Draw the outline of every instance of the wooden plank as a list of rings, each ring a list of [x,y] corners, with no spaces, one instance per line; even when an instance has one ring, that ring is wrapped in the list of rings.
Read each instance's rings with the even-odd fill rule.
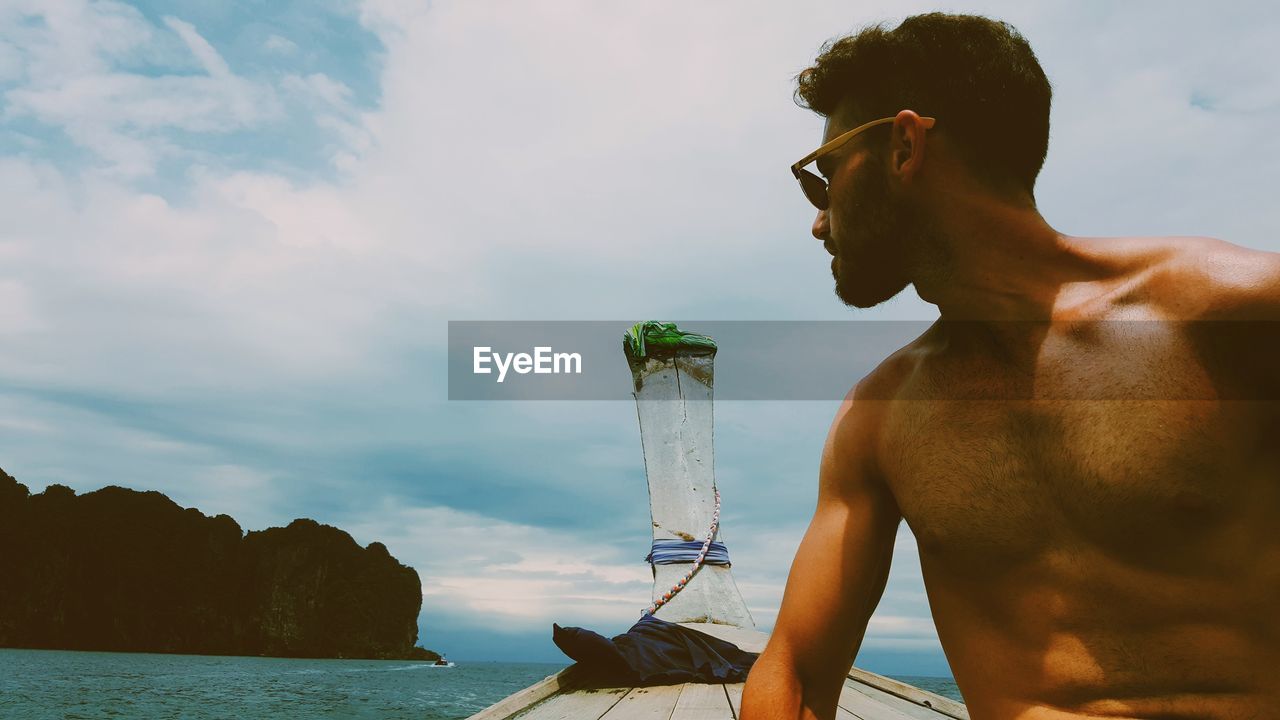
[[[846,684],[842,689],[837,703],[839,707],[863,720],[914,720],[911,716],[885,704],[876,701],[859,692],[851,686],[854,681],[846,680]]]
[[[639,687],[632,690],[602,716],[599,720],[669,720],[681,693],[683,685],[667,685],[663,686]]]
[[[873,687],[850,680],[849,685],[853,690],[862,694],[872,701],[893,709],[901,714],[916,720],[946,720],[950,717],[928,707],[916,704]]]
[[[574,664],[556,674],[549,676],[543,680],[515,693],[469,717],[467,720],[504,720],[516,712],[566,689],[574,687],[580,681],[581,671],[578,665]]]
[[[745,683],[736,683],[723,685],[735,718],[740,717],[741,711],[741,700]]]
[[[597,720],[618,704],[623,697],[629,692],[630,688],[611,688],[595,689],[574,690],[554,695],[511,717],[521,720]]]
[[[942,714],[958,720],[969,720],[969,715],[965,704],[956,701],[896,680],[854,667],[850,669],[847,677],[908,701],[914,704],[935,710]]]
[[[683,687],[670,720],[732,720],[736,717],[730,705],[724,686],[720,684],[686,683]]]

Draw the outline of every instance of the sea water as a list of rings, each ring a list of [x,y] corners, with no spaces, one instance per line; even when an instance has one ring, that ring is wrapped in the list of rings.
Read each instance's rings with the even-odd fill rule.
[[[327,660],[0,649],[0,719],[18,720],[123,718],[129,720],[232,718],[236,720],[324,718],[373,718],[393,720],[448,720],[464,718],[564,668],[566,664],[475,662],[459,662],[452,669],[407,661]],[[960,699],[949,679],[901,677],[905,681],[946,696]]]

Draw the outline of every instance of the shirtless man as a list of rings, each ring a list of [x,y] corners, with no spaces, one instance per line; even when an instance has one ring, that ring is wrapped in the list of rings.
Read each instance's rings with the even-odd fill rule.
[[[793,562],[775,629],[744,689],[742,720],[834,718],[839,693],[885,585],[898,523],[904,518],[916,537],[932,618],[972,718],[1280,718],[1280,256],[1205,238],[1087,238],[1064,235],[1049,226],[1036,209],[1032,189],[1047,148],[1050,87],[1027,42],[1008,25],[977,17],[932,14],[910,18],[892,32],[876,27],[829,45],[799,80],[798,100],[827,118],[824,144],[874,119],[888,118],[821,152],[815,164],[826,180],[794,170],[819,211],[812,232],[830,252],[838,297],[862,309],[892,298],[909,284],[940,310],[940,320],[858,383],[841,404],[822,454],[817,509]]]

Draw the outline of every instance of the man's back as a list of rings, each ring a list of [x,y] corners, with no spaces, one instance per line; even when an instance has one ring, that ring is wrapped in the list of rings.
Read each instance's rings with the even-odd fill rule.
[[[876,404],[875,465],[916,538],[935,623],[956,678],[974,717],[1263,717],[1280,709],[1280,566],[1280,409],[1267,366],[1252,359],[1265,347],[1276,352],[1275,323],[1260,322],[1247,276],[1259,256],[1212,240],[1096,240],[1098,256],[1126,269],[1111,279],[1062,288],[1051,322],[1000,325],[941,323],[888,360],[864,386],[876,388],[865,401]]]

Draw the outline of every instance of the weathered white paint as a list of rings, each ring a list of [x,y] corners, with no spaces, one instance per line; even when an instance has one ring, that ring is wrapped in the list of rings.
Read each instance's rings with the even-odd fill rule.
[[[522,720],[597,720],[619,703],[631,690],[624,688],[601,688],[599,689],[582,689],[563,694],[554,695],[513,716]]]
[[[697,349],[680,351],[673,357],[651,357],[631,363],[646,473],[649,485],[653,539],[704,540],[712,522],[715,505],[713,437],[713,355]],[[672,622],[712,622],[747,628],[756,627],[727,566],[703,566],[679,594],[654,613],[658,618]],[[690,569],[690,563],[654,566],[653,601],[659,599]],[[721,529],[714,539],[728,544]]]
[[[687,683],[681,689],[679,698],[669,720],[736,720],[724,685]]]
[[[669,720],[677,703],[682,690],[682,685],[665,685],[661,686],[641,687],[634,688],[616,704],[600,717],[600,720]]]

